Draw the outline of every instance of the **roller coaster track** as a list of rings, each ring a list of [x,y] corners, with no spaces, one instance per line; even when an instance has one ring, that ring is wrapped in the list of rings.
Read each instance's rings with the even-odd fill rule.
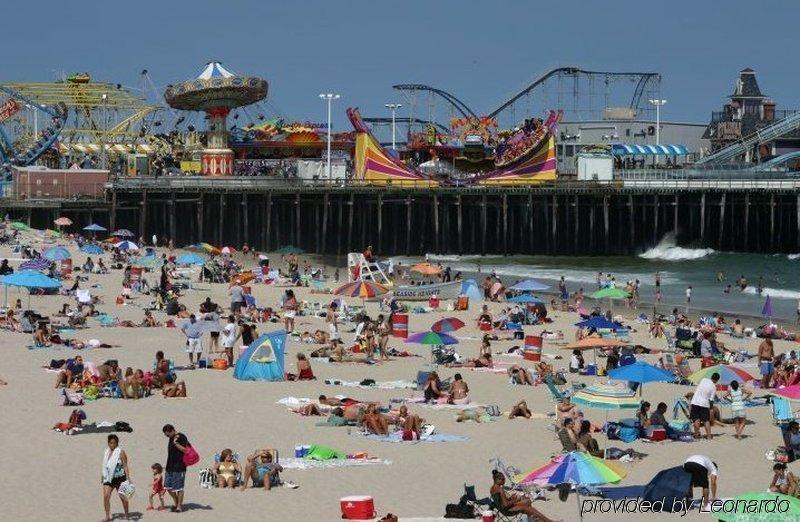
[[[10,175],[12,165],[24,166],[32,164],[54,144],[66,122],[67,114],[67,107],[62,103],[54,107],[41,105],[32,99],[10,88],[0,85],[0,92],[4,93],[13,98],[20,100],[53,118],[53,122],[42,134],[28,150],[16,154],[12,153],[12,141],[0,125],[0,172],[7,177]]]
[[[494,110],[487,115],[490,117],[495,117],[501,112],[532,91],[552,77],[561,76],[576,76],[580,75],[593,76],[638,78],[638,82],[630,103],[630,108],[635,109],[640,105],[647,84],[651,82],[660,80],[660,75],[657,73],[623,72],[589,71],[574,67],[562,67],[551,70],[528,85],[519,92],[511,97]]]
[[[437,122],[428,120],[424,120],[416,118],[402,117],[395,117],[395,124],[409,124],[420,123],[426,125],[432,125],[440,130],[444,133],[449,133],[451,129]],[[364,122],[372,124],[392,124],[392,118],[388,117],[372,117],[370,118],[363,118]]]
[[[453,95],[440,89],[421,84],[400,84],[392,86],[394,87],[392,88],[400,91],[423,91],[430,92],[444,99],[449,103],[464,117],[477,117],[477,115],[464,103]]]
[[[715,164],[729,161],[745,153],[754,146],[771,141],[776,138],[800,128],[800,113],[795,113],[772,124],[757,130],[753,133],[737,142],[723,148],[716,152],[697,161],[697,164]]]

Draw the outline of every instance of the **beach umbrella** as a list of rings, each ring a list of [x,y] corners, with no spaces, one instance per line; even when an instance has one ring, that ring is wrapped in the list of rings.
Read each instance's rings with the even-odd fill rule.
[[[45,229],[44,234],[45,237],[52,238],[60,238],[62,235],[62,233],[58,231],[51,229]]]
[[[575,326],[582,328],[605,329],[615,330],[623,327],[620,323],[614,321],[610,321],[604,317],[596,316],[586,320],[575,323]]]
[[[186,253],[188,254],[183,254],[177,257],[176,262],[177,264],[190,265],[202,265],[206,262],[206,258],[197,254],[191,253]]]
[[[37,271],[31,270],[23,270],[18,272],[0,277],[0,284],[7,286],[20,287],[29,289],[28,304],[28,309],[30,309],[30,290],[41,288],[47,289],[60,288],[61,284],[58,280],[49,277]]]
[[[617,483],[625,477],[626,472],[614,463],[582,452],[574,451],[553,457],[550,461],[542,466],[515,476],[514,481],[522,484],[549,485],[557,486],[563,484],[569,484],[577,486],[591,485],[596,486],[612,483]],[[582,521],[582,515],[580,495],[576,486],[576,495],[579,511],[579,517]]]
[[[760,520],[781,521],[793,521],[800,520],[800,499],[779,493],[767,491],[749,492],[736,496],[724,503],[734,507],[734,509],[727,509],[715,510],[713,514],[715,519],[725,522],[743,522]],[[753,506],[752,510],[744,506]]]
[[[351,297],[360,297],[361,299],[372,298],[387,293],[388,289],[382,285],[369,281],[360,280],[342,285],[333,292],[335,295],[339,295]]]
[[[793,385],[780,388],[773,389],[767,392],[767,395],[772,395],[782,397],[788,400],[793,401],[800,401],[800,385]]]
[[[633,409],[638,408],[642,402],[628,386],[621,382],[608,382],[596,383],[580,390],[572,395],[571,399],[574,404],[580,405],[595,409],[610,410]]]
[[[550,288],[550,286],[533,279],[529,279],[520,282],[510,287],[510,290],[525,292],[528,291],[541,291]]]
[[[439,274],[441,270],[438,266],[427,262],[421,262],[423,263],[418,263],[411,266],[410,270],[427,276],[431,276]]]
[[[65,247],[57,246],[46,249],[41,256],[52,261],[58,261],[67,259],[71,259],[71,254]]]
[[[132,264],[139,266],[150,268],[160,268],[165,262],[163,258],[152,255],[146,255],[135,258],[136,259],[132,260]]]
[[[129,250],[134,251],[139,250],[139,246],[135,243],[125,240],[126,241],[121,241],[113,245],[118,249],[122,251],[127,251]]]
[[[31,259],[24,262],[19,266],[19,270],[31,270],[40,271],[48,269],[50,266],[51,262],[47,260],[40,257],[36,257],[38,258]]]
[[[458,344],[458,340],[448,334],[431,331],[425,331],[410,335],[405,342],[415,344],[432,345],[437,346]]]
[[[594,299],[624,299],[630,297],[630,294],[624,290],[620,288],[612,287],[608,287],[598,290],[588,296]]]
[[[691,374],[687,379],[693,384],[698,384],[704,378],[709,378],[715,373],[719,373],[721,379],[716,383],[719,385],[728,385],[735,380],[740,383],[744,383],[754,379],[754,377],[744,370],[740,368],[730,365],[714,365],[699,370]]]
[[[134,233],[127,229],[119,229],[111,233],[113,236],[122,237],[129,237],[127,238],[135,237]]]
[[[60,217],[54,220],[54,224],[58,226],[69,226],[73,224],[72,220],[66,217]]]
[[[81,252],[91,255],[100,255],[104,254],[104,250],[99,245],[91,244],[85,244],[80,248]]]
[[[187,249],[197,250],[205,252],[209,254],[216,255],[220,254],[220,250],[216,247],[208,243],[201,242],[192,245]]]
[[[465,323],[459,319],[454,317],[442,319],[433,324],[431,328],[432,332],[442,333],[446,333],[450,332],[455,331],[465,326]]]
[[[636,361],[635,363],[616,368],[608,372],[608,376],[614,379],[643,384],[647,382],[671,382],[675,380],[675,376],[670,372],[647,363],[643,361]],[[641,398],[643,386],[639,386],[639,390]]]
[[[97,232],[106,232],[107,230],[106,228],[100,225],[96,224],[91,224],[83,228],[84,231]]]
[[[512,297],[507,300],[508,302],[525,304],[529,303],[542,304],[546,304],[543,300],[530,294],[522,294]]]
[[[17,230],[24,231],[28,231],[32,230],[31,227],[24,223],[20,222],[16,221],[18,222],[12,222],[10,225],[11,228]]]
[[[771,318],[773,314],[773,309],[771,299],[769,295],[767,295],[766,298],[765,302],[763,306],[761,314],[762,316],[767,318]]]
[[[284,255],[291,254],[302,254],[306,251],[298,247],[291,245],[286,245],[276,250],[276,253]]]
[[[225,246],[221,248],[220,253],[224,255],[230,255],[236,252],[236,248],[229,246]]]

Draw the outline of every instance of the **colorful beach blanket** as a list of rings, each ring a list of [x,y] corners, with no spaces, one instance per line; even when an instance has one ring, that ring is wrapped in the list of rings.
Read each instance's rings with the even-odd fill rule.
[[[361,381],[349,381],[338,379],[327,379],[323,382],[327,385],[352,387],[365,388],[392,389],[415,389],[417,385],[415,382],[405,380],[387,381],[379,381],[369,385],[363,385]]]
[[[465,436],[436,433],[429,435],[423,435],[420,440],[406,441],[402,440],[402,432],[399,431],[386,435],[367,434],[359,431],[352,434],[354,435],[378,442],[397,443],[405,442],[412,443],[435,443],[458,442],[464,442],[470,439]]]
[[[310,460],[302,458],[285,458],[281,457],[280,462],[281,466],[285,469],[297,469],[301,470],[351,467],[375,465],[390,465],[393,463],[389,460],[376,458],[354,459],[338,459],[322,461]]]

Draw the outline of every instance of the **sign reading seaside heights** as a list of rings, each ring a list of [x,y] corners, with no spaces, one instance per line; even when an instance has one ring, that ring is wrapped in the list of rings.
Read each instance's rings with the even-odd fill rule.
[[[10,98],[4,103],[0,107],[0,123],[6,120],[21,110],[21,106],[17,100]]]

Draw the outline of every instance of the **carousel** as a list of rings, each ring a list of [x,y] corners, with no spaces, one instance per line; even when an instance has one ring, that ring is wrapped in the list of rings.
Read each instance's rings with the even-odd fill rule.
[[[198,77],[175,85],[168,86],[165,92],[166,102],[175,109],[190,111],[201,111],[207,114],[208,125],[207,140],[201,159],[201,175],[228,176],[233,174],[233,163],[234,153],[228,146],[227,116],[231,110],[253,104],[265,98],[268,90],[268,81],[255,77],[238,76],[225,69],[220,62],[208,62]]]

